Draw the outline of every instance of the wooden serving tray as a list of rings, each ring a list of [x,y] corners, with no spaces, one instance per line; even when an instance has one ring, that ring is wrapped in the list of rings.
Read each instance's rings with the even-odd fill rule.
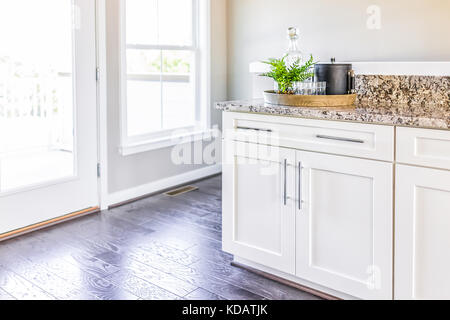
[[[283,94],[279,94],[274,91],[265,91],[264,94],[265,102],[270,104],[290,106],[297,107],[325,107],[329,108],[346,106],[349,107],[355,107],[355,104],[357,96],[356,94],[340,95],[305,95]]]

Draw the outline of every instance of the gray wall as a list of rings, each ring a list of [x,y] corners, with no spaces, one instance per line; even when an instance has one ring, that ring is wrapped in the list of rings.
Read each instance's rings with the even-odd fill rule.
[[[108,79],[107,83],[108,95],[108,186],[109,194],[135,187],[204,167],[196,165],[174,165],[171,161],[171,148],[152,151],[125,157],[119,153],[120,137],[120,110],[119,87],[120,80],[119,67],[119,0],[107,0],[107,65]],[[211,76],[212,84],[211,109],[214,101],[225,100],[227,95],[226,90],[226,15],[226,0],[212,0],[212,22],[211,43],[212,47]],[[211,117],[213,125],[220,122],[220,113],[212,109]]]
[[[448,33],[450,29],[450,1],[445,0],[270,0],[228,0],[228,99],[249,99],[252,94],[252,78],[248,71],[249,62],[282,56],[287,48],[286,29],[291,26],[299,26],[302,35],[301,43],[305,53],[312,53],[317,60],[328,61],[332,56],[341,61],[431,61],[450,60],[450,44]],[[367,29],[367,21],[369,17],[366,11],[370,5],[378,5],[381,9],[381,29]]]

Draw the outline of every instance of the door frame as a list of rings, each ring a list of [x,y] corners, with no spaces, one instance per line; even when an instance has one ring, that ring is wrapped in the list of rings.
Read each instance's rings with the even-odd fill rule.
[[[96,72],[97,82],[97,121],[98,157],[98,194],[100,210],[107,210],[109,205],[108,198],[108,158],[107,107],[108,103],[107,96],[107,37],[106,14],[106,0],[96,0],[96,52],[97,68]]]
[[[94,28],[92,36],[94,37],[95,46],[94,50],[95,54],[94,61],[94,65],[97,70],[92,70],[92,76],[96,76],[95,86],[95,119],[92,119],[96,126],[92,135],[96,135],[96,150],[97,154],[96,159],[100,173],[96,180],[96,186],[94,186],[92,195],[98,205],[74,212],[61,212],[60,215],[54,218],[36,223],[4,233],[0,234],[0,241],[40,229],[52,225],[84,215],[99,211],[100,207],[105,209],[107,190],[107,173],[106,169],[107,161],[107,130],[107,101],[106,99],[107,95],[106,86],[107,82],[106,75],[106,0],[95,0],[94,7],[94,19],[93,24]],[[59,182],[74,179],[72,178],[62,178],[49,183],[49,186]],[[31,186],[30,190],[39,188],[44,185],[40,185]],[[101,78],[99,76],[102,70],[105,76]],[[10,193],[18,193],[22,190],[15,190]],[[97,189],[97,195],[93,194]]]

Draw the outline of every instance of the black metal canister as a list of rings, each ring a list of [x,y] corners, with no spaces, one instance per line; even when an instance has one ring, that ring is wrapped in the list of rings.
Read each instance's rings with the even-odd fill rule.
[[[320,63],[315,65],[315,81],[319,82],[323,81],[327,83],[327,95],[345,95],[352,92],[352,82],[350,78],[352,69],[352,64],[335,63],[335,59],[332,59],[331,63]]]

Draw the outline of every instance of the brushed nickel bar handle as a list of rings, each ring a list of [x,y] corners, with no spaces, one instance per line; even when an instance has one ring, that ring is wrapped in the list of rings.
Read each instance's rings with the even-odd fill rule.
[[[316,135],[316,138],[323,139],[332,140],[348,142],[357,143],[362,144],[366,142],[364,140],[338,137],[323,135]]]
[[[283,189],[284,187],[283,196],[283,202],[286,207],[287,203],[287,159],[284,159],[284,184]]]
[[[299,206],[299,210],[302,210],[302,162],[299,162],[298,165],[298,175],[299,179],[298,184],[298,192]]]
[[[260,131],[265,132],[272,132],[272,130],[270,129],[263,129],[257,128],[245,127],[239,126],[235,129],[246,130]]]

